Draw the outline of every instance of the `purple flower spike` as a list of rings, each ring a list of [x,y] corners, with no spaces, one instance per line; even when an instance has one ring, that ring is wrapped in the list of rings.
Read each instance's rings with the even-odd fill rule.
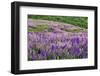
[[[76,47],[74,47],[69,51],[71,55],[78,56],[79,56],[80,52],[80,48]]]

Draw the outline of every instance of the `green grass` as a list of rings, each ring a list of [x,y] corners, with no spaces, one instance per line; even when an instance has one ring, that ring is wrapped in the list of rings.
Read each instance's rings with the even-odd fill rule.
[[[76,32],[77,33],[81,31],[83,29],[71,29],[73,30],[67,29],[60,29],[65,31],[68,32],[74,32],[72,33]]]
[[[31,28],[33,27],[27,29],[29,30],[27,31],[32,32],[42,32],[47,29],[48,29],[48,25],[37,25],[37,27],[36,27]]]
[[[53,16],[39,15],[28,15],[28,18],[36,19],[49,20],[54,21],[67,23],[72,24],[77,26],[82,27],[87,29],[88,27],[88,17],[83,17],[69,16]]]

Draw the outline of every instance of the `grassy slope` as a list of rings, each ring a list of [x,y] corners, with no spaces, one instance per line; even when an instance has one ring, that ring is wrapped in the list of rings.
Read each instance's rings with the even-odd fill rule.
[[[88,22],[88,18],[86,17],[82,17],[68,16],[48,16],[44,15],[46,16],[42,15],[29,15],[28,18],[36,19],[49,20],[61,22],[63,22],[75,25],[81,27],[86,28],[87,30],[88,26],[87,28]]]

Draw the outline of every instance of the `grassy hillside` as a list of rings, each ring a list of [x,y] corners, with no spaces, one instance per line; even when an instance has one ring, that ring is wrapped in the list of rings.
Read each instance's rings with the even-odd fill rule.
[[[53,16],[39,15],[28,15],[28,18],[37,19],[48,20],[62,22],[72,24],[77,26],[82,27],[87,29],[88,27],[88,17],[83,17],[69,16]]]

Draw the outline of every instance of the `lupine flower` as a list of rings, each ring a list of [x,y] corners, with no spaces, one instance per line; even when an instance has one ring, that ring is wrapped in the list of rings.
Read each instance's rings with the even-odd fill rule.
[[[87,41],[88,43],[87,38],[87,34],[85,32],[79,33],[69,33],[71,34],[67,33],[66,34],[64,33],[56,33],[50,32],[52,33],[47,32],[43,32],[39,33],[29,32],[28,35],[28,50],[33,51],[34,48],[35,49],[37,49],[38,50],[34,50],[35,53],[36,52],[35,54],[29,53],[29,57],[31,54],[31,58],[30,60],[46,59],[48,59],[49,56],[49,59],[54,59],[58,58],[63,59],[67,57],[69,54],[69,56],[73,56],[75,58],[86,58],[87,56],[88,47],[87,43],[88,45]],[[39,49],[37,48],[38,46],[39,48]]]
[[[64,59],[75,58],[73,59],[78,58],[87,58],[88,56],[88,36],[87,31],[81,31],[77,33],[63,31],[67,29],[76,29],[76,27],[74,27],[69,24],[68,26],[64,25],[61,26],[57,23],[52,23],[47,27],[50,29],[52,29],[52,32],[28,32],[28,59],[31,60],[43,60],[47,59],[45,60],[49,59],[47,60],[54,59]],[[29,29],[31,27],[33,28],[37,26],[34,24],[32,19],[29,19],[28,21],[28,25]],[[64,30],[62,30],[63,28]]]

